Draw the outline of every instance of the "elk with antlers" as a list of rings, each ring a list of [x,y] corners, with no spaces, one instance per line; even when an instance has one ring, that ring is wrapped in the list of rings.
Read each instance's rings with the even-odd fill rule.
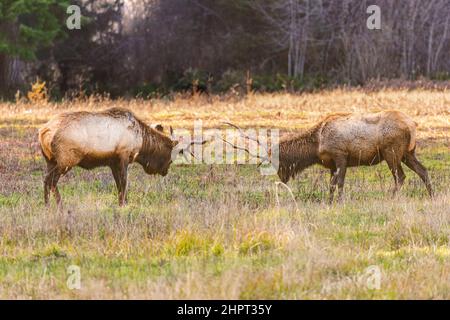
[[[59,178],[73,167],[77,166],[87,169],[103,166],[110,166],[118,190],[119,205],[125,205],[127,197],[127,175],[128,165],[134,162],[141,164],[146,173],[165,176],[168,172],[173,156],[183,152],[187,147],[198,142],[194,141],[182,147],[178,140],[173,140],[164,134],[161,125],[150,127],[128,110],[119,108],[114,108],[99,112],[70,112],[61,114],[48,122],[39,131],[39,140],[42,152],[47,163],[47,171],[44,182],[44,202],[48,206],[50,190],[54,192],[58,206],[61,206],[61,198],[57,186]]]
[[[339,190],[338,197],[342,197],[345,178],[347,167],[376,165],[382,161],[386,161],[393,176],[395,184],[394,193],[399,190],[406,178],[401,165],[402,162],[417,174],[423,181],[431,197],[433,193],[431,183],[426,168],[420,163],[415,154],[416,144],[416,123],[405,114],[397,111],[384,111],[365,115],[346,113],[329,115],[312,127],[304,132],[292,134],[281,138],[278,145],[279,149],[279,158],[278,175],[280,179],[284,183],[306,168],[315,164],[319,164],[329,169],[331,174],[330,191],[330,200],[331,202],[337,185]],[[259,157],[259,158],[267,161],[268,157]],[[237,128],[237,126],[227,123]]]

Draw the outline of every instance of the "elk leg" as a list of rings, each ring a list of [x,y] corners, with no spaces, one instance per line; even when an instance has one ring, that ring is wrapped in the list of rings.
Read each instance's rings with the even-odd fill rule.
[[[49,206],[50,187],[51,183],[50,184],[52,174],[50,172],[48,168],[47,171],[46,175],[44,179],[44,200],[45,206]]]
[[[117,165],[112,165],[111,168],[112,173],[115,181],[117,190],[118,190],[118,194],[120,195],[121,191],[121,185],[120,181],[119,166]]]
[[[394,187],[393,194],[394,195],[400,190],[406,177],[402,168],[401,165],[400,161],[401,157],[398,157],[396,153],[395,154],[394,149],[383,152],[383,157],[387,163],[390,170],[393,176],[395,185]]]
[[[116,184],[118,190],[119,206],[122,206],[126,204],[127,200],[127,170],[128,164],[124,161],[120,160],[116,165],[111,166],[112,171]]]
[[[127,176],[128,174],[127,169],[128,165],[124,163],[122,163],[120,167],[120,179],[122,192],[122,196],[120,200],[119,198],[119,204],[122,206],[126,204],[127,202]]]
[[[120,169],[120,165],[116,165],[111,167],[113,175],[116,185],[118,192],[119,207],[123,205],[123,191],[122,186]]]
[[[62,206],[61,197],[58,189],[57,186],[58,181],[61,175],[61,172],[58,167],[56,163],[52,162],[48,162],[47,165],[47,171],[46,176],[44,182],[44,201],[46,206],[50,205],[49,204],[49,195],[51,190],[55,195],[57,205],[60,209]]]
[[[336,169],[333,175],[331,183],[333,186],[333,184],[338,186],[338,200],[340,201],[342,200],[345,177],[346,173],[347,163],[346,159],[343,157],[341,158],[335,159]],[[334,194],[334,189],[333,192]],[[331,193],[330,196],[331,198]]]
[[[394,178],[395,186],[394,190],[393,191],[393,195],[395,195],[401,188],[403,184],[406,177],[401,165],[402,164],[398,164],[396,165],[392,163],[388,162],[388,165],[391,172]]]
[[[336,176],[337,174],[338,193],[338,200],[341,201],[343,196],[343,193],[345,178],[347,166],[346,167],[346,162],[344,159],[337,167],[337,171]]]
[[[330,205],[332,203],[334,198],[334,194],[336,187],[337,181],[336,168],[332,168],[331,170],[330,168],[330,182],[329,197],[329,201]]]
[[[52,190],[54,193],[58,209],[62,210],[62,199],[58,189],[57,184],[61,175],[60,174],[56,174],[58,175],[55,175],[54,180],[53,178]]]
[[[419,175],[419,176],[425,184],[430,197],[433,197],[433,191],[430,179],[429,178],[428,173],[426,169],[419,161],[416,157],[414,153],[410,153],[408,152],[402,160],[407,166],[417,174]]]

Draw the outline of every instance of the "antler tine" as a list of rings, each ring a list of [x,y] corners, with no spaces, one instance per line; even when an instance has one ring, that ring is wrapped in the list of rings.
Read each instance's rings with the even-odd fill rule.
[[[228,141],[223,138],[221,138],[224,142],[230,144],[233,148],[238,150],[242,150],[246,152],[251,156],[264,161],[269,160],[267,157],[260,157],[262,156],[252,154],[247,148],[234,145],[234,144]]]
[[[203,145],[210,141],[211,140],[207,139],[205,140],[195,141],[195,140],[190,142],[190,146],[195,145]]]
[[[211,139],[206,139],[204,140],[196,140],[188,142],[187,141],[185,145],[183,146],[185,147],[181,149],[186,150],[189,148],[194,145],[203,145],[211,141]]]
[[[244,133],[242,129],[236,125],[230,122],[222,121],[222,123],[229,125],[233,127],[239,131],[239,132],[243,137],[253,141],[257,142],[259,146],[263,148],[267,154],[269,154],[269,150],[262,144],[260,142],[258,138],[253,138],[248,135]],[[264,159],[267,160],[268,160],[268,158]],[[226,141],[226,142],[230,143],[227,141]]]
[[[182,149],[183,151],[188,152],[189,152],[191,156],[195,159],[197,159],[194,154],[189,148],[194,145],[203,145],[211,141],[210,139],[206,139],[204,140],[196,141],[192,141],[183,148]],[[186,156],[183,152],[183,155],[186,159]]]
[[[258,138],[254,138],[249,136],[250,135],[245,134],[241,128],[236,125],[229,122],[221,122],[223,123],[233,127],[238,130],[241,135],[246,138],[250,140],[256,141],[260,146],[261,144]]]

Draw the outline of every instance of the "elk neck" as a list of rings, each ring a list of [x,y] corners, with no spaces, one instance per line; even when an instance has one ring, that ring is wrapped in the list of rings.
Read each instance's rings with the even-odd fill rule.
[[[143,155],[150,155],[157,156],[168,150],[172,151],[172,140],[168,137],[156,130],[150,127],[143,122],[139,121],[140,129],[142,136],[142,146],[136,161],[144,165],[145,165],[148,160],[149,159]]]
[[[319,163],[318,150],[318,140],[319,142],[318,133],[321,126],[317,125],[303,132],[293,134],[282,138],[279,145],[280,164],[279,162],[280,173],[287,179],[294,176],[298,173],[310,166]]]

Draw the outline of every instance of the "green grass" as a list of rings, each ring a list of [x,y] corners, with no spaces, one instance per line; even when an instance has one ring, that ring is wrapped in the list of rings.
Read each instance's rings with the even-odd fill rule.
[[[276,204],[275,184],[277,177],[260,175],[255,165],[221,165],[173,166],[166,177],[147,176],[138,165],[132,165],[129,176],[129,206],[118,208],[115,186],[109,169],[104,168],[88,171],[76,168],[60,181],[59,187],[64,201],[64,212],[57,212],[53,197],[49,210],[43,204],[43,163],[36,145],[28,147],[35,137],[34,129],[17,132],[13,129],[2,132],[4,137],[25,139],[24,143],[12,144],[8,152],[0,154],[0,298],[183,298],[292,299],[354,298],[359,299],[450,298],[450,213],[449,209],[450,155],[447,148],[439,143],[422,145],[418,150],[418,157],[428,169],[436,192],[436,199],[430,200],[420,179],[406,167],[407,179],[401,193],[395,199],[391,195],[393,180],[386,165],[350,169],[347,174],[345,200],[341,203],[327,204],[329,172],[319,167],[309,168],[290,184],[299,211],[286,189],[279,188],[280,206]],[[364,275],[368,266],[378,266],[382,272],[380,289],[368,289]],[[81,268],[81,290],[70,290],[66,284],[70,264]]]

